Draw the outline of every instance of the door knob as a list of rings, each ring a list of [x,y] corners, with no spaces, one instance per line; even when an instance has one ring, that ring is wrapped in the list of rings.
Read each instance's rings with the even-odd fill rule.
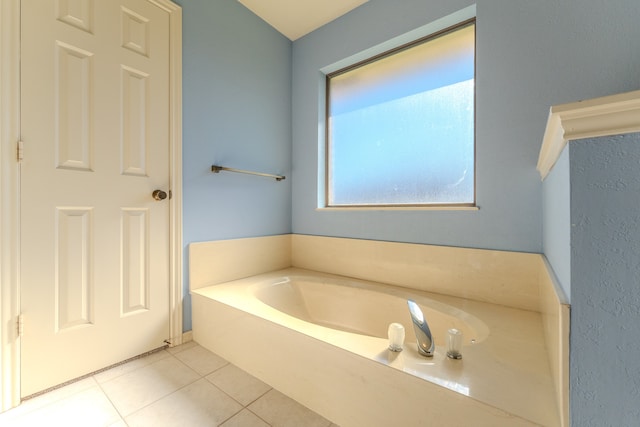
[[[156,201],[160,201],[163,200],[167,198],[167,194],[165,191],[159,190],[155,190],[152,192],[152,196]]]

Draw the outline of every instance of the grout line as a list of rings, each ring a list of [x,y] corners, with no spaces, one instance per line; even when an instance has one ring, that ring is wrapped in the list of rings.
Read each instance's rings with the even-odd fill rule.
[[[41,391],[37,392],[25,397],[21,398],[21,403],[34,398],[48,393],[80,381],[116,367],[137,359],[140,359],[152,354],[163,350],[167,348],[167,346],[163,346],[158,348],[122,361],[98,370],[73,379]],[[96,382],[98,381],[94,379]]]
[[[176,360],[192,371],[201,378],[204,378],[214,372],[230,364],[226,359],[222,358],[226,363],[218,368],[212,371],[205,374],[201,374],[194,369],[175,355],[172,355]],[[177,353],[178,354],[181,352]]]
[[[123,415],[118,409],[114,403],[109,396],[102,387],[102,384],[98,383],[98,386],[101,392],[109,402],[114,409],[118,415],[121,422],[122,421],[125,425],[125,426],[129,426],[125,419]],[[114,424],[116,423],[111,423]]]
[[[160,396],[155,400],[137,409],[133,412],[126,416],[131,416],[154,404],[163,399],[168,397],[204,378],[202,377],[194,379],[195,380],[180,387],[167,394]],[[197,375],[201,375],[173,354],[169,353],[176,361],[180,363],[193,372]],[[137,370],[150,366],[146,365],[135,369]],[[125,417],[118,411],[124,421]]]
[[[222,426],[228,421],[236,416],[242,412],[245,408],[243,406],[239,411],[233,414],[227,418],[222,421],[219,425]]]
[[[131,416],[156,403],[160,400],[168,397],[201,380],[205,380],[207,383],[212,385],[225,394],[227,394],[216,386],[206,379],[206,375],[207,376],[216,371],[230,364],[226,359],[224,359],[226,363],[218,368],[210,372],[205,374],[201,374],[194,369],[181,359],[176,355],[193,347],[191,347],[188,349],[182,350],[175,353],[168,352],[170,356],[174,358],[178,362],[193,372],[198,376],[195,380],[180,387],[168,394],[161,396],[157,399],[138,409],[127,416]],[[127,424],[125,418],[116,408],[116,410],[120,416],[123,421]],[[138,368],[136,370],[149,366],[150,365],[146,365]],[[232,398],[232,399],[242,406],[241,403]],[[113,404],[109,398],[109,401]],[[237,413],[233,415],[234,417]],[[225,423],[228,419],[224,421]]]
[[[212,385],[234,401],[243,407],[243,409],[248,409],[248,406],[252,404],[256,401],[258,400],[270,391],[274,389],[273,388],[269,386],[270,388],[247,404],[246,405],[239,401],[224,390],[214,383],[206,378],[207,377],[203,377],[208,383]],[[224,366],[227,366],[231,365],[237,368],[236,366],[230,363]],[[216,370],[211,372],[212,373],[221,369],[223,368],[220,368]],[[211,374],[207,374],[207,376],[209,375]]]
[[[98,383],[98,388],[99,386],[100,390],[118,414],[120,418],[121,421],[127,426],[128,426],[128,424],[125,419],[125,417],[120,411],[113,401],[112,401],[110,397],[103,388],[103,384],[105,384],[109,382],[101,383],[96,380],[96,383]],[[134,371],[139,369],[141,368],[136,368]]]
[[[254,403],[261,398],[271,391],[274,390],[273,387],[268,386],[271,387],[259,396],[246,405],[245,407],[248,409],[248,405],[249,406]]]
[[[167,359],[172,355],[165,350],[164,352],[160,351],[152,353],[147,355],[147,357],[155,354],[159,354],[164,353],[165,356],[156,360],[152,362],[148,361],[142,365],[118,373],[113,376],[106,379],[102,378],[99,379],[97,376],[116,368],[141,359],[130,360],[122,364],[116,365],[105,371],[97,372],[94,374],[94,378],[97,382],[101,384],[105,384],[110,382],[130,373],[149,366],[154,364],[162,360]]]
[[[139,408],[133,412],[127,415],[127,417],[139,412],[149,406],[154,404],[158,401],[165,398],[190,385],[200,380],[202,378],[198,378],[192,382],[184,385],[181,387],[165,395],[159,397],[155,400]],[[102,383],[98,383],[101,390],[116,410],[120,417],[123,422],[128,426],[124,415],[120,412],[116,406],[111,400],[107,394],[102,387]],[[166,358],[172,357],[178,362],[185,366],[188,369],[192,371],[197,375],[201,375],[194,370],[185,363],[170,352],[167,352],[169,356]],[[128,372],[124,375],[146,368],[158,362],[157,361],[152,363],[141,366],[133,370]],[[156,352],[157,351],[153,351],[146,354],[147,356]],[[105,384],[119,377],[116,377],[111,380],[105,382]],[[112,366],[115,367],[121,364],[119,364]],[[166,347],[158,350],[166,349]],[[137,359],[137,357],[133,359]]]
[[[250,412],[254,415],[259,419],[263,421],[266,424],[271,427],[272,426],[270,423],[255,412],[250,409],[251,408],[246,407],[245,409]]]
[[[168,352],[167,359],[170,355],[176,361],[196,374],[194,381],[180,387],[165,395],[159,397],[155,400],[127,415],[128,418],[163,399],[169,398],[185,388],[190,386],[199,381],[204,380],[240,406],[239,410],[221,422],[221,425],[228,422],[231,419],[237,416],[245,410],[266,424],[266,426],[273,427],[270,423],[248,407],[253,404],[275,389],[267,385],[268,389],[257,396],[246,404],[241,403],[220,387],[207,379],[206,377],[227,367],[232,366],[239,369],[237,366],[224,359],[226,363],[207,373],[201,374],[177,357],[180,352],[175,354]],[[130,426],[124,416],[114,403],[103,387],[108,382],[98,382],[94,377],[93,379],[100,392],[107,400],[118,416],[118,418],[111,424],[121,423],[126,426]],[[163,350],[164,347],[121,362],[82,377],[84,379],[99,373],[104,372],[136,359],[140,359]],[[135,372],[149,367],[152,364],[145,364],[127,372],[127,374]],[[16,420],[26,415],[26,413],[20,415]],[[255,378],[253,375],[246,373],[252,377]],[[69,381],[71,383],[79,380]],[[331,421],[327,426],[331,426]],[[221,357],[213,352],[216,356]]]

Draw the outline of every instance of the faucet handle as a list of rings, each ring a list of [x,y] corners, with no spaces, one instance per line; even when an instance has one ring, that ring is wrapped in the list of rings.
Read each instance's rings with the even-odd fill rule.
[[[405,335],[405,330],[403,325],[399,323],[391,323],[388,328],[389,350],[396,352],[399,352],[403,350],[403,346]]]
[[[448,329],[447,340],[448,346],[447,357],[454,359],[461,359],[462,357],[461,351],[462,345],[462,340],[463,334],[460,330],[453,328]]]

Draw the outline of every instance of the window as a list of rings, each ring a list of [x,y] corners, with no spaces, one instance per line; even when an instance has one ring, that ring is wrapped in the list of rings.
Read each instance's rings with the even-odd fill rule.
[[[475,206],[475,21],[471,20],[459,25],[327,75],[326,207],[394,206]]]

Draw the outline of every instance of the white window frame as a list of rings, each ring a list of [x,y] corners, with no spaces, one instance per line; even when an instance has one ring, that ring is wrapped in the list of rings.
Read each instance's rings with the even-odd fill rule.
[[[340,210],[477,210],[476,150],[475,135],[475,88],[474,92],[474,145],[473,202],[445,204],[427,203],[405,204],[329,205],[329,132],[328,128],[329,116],[329,89],[328,77],[344,69],[353,68],[399,51],[407,47],[420,44],[444,34],[469,25],[476,25],[476,7],[473,5],[412,31],[323,68],[322,73],[320,112],[318,171],[318,202],[317,209],[329,211]],[[474,81],[477,75],[474,69]]]

